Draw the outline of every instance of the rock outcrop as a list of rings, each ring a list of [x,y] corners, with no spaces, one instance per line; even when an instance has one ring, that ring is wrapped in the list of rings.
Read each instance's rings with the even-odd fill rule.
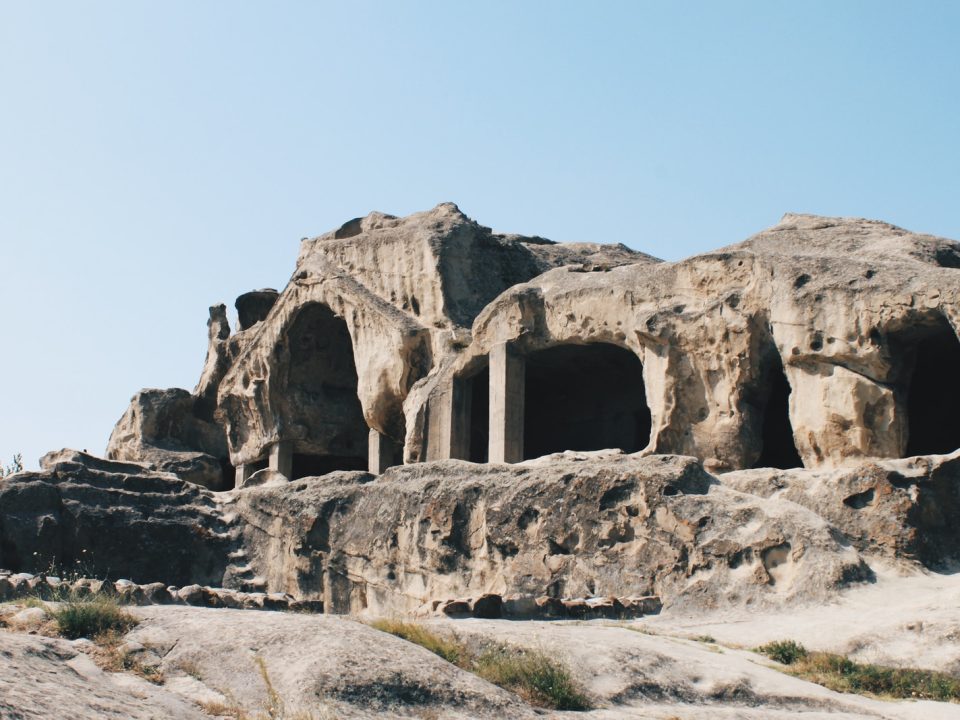
[[[361,719],[442,718],[452,720],[573,717],[608,720],[681,717],[685,720],[790,720],[799,717],[869,720],[951,720],[957,716],[956,704],[921,700],[893,701],[834,691],[783,672],[783,667],[743,648],[782,638],[783,617],[755,612],[735,624],[705,626],[723,637],[707,638],[698,626],[672,624],[662,616],[630,624],[431,620],[425,629],[476,649],[495,644],[539,650],[564,666],[595,709],[574,713],[544,711],[415,645],[346,618],[300,614],[163,606],[129,608],[140,622],[113,651],[160,685],[130,672],[104,672],[93,663],[99,649],[88,639],[70,641],[27,634],[15,618],[25,613],[44,616],[44,610],[0,606],[0,717],[33,720],[67,717],[81,720],[258,716]],[[815,636],[803,638],[809,649],[839,650],[852,639],[847,607],[818,609]],[[913,651],[924,645],[924,633],[906,631],[912,636],[905,645],[887,644],[893,663],[919,664]],[[924,605],[944,612],[956,596],[956,583],[948,599],[923,594]],[[939,669],[946,665],[940,653],[925,659]],[[897,589],[909,596],[918,586],[906,583]],[[855,619],[869,622],[869,613],[859,612]],[[899,624],[913,616],[894,613]],[[957,658],[955,632],[951,657]]]
[[[573,452],[516,465],[476,464],[455,460],[391,468],[380,476],[346,471],[290,482],[279,480],[226,493],[212,493],[167,473],[65,452],[47,459],[42,473],[20,473],[0,483],[0,566],[18,572],[81,567],[93,577],[123,577],[141,584],[206,585],[256,593],[281,593],[333,613],[623,617],[668,609],[785,606],[829,598],[846,585],[871,579],[873,557],[943,569],[960,560],[960,531],[950,519],[960,510],[960,454],[918,462],[891,461],[829,472],[759,470],[713,476],[695,458]]]
[[[448,203],[403,219],[375,212],[303,243],[290,283],[280,292],[260,289],[237,298],[241,329],[231,335],[223,306],[211,307],[210,348],[200,383],[194,391],[147,391],[137,395],[112,436],[107,455],[178,473],[212,489],[230,488],[266,466],[292,480],[342,469],[380,472],[391,465],[445,459],[521,461],[569,449],[691,455],[716,472],[759,467],[829,469],[879,460],[948,453],[960,447],[960,422],[946,409],[960,401],[960,381],[952,370],[960,360],[956,325],[960,312],[960,252],[956,243],[869,220],[786,215],[779,224],[737,245],[669,264],[618,245],[552,243],[541,238],[493,233]]]
[[[238,328],[231,332],[224,304],[209,308],[207,359],[196,388],[139,391],[111,434],[106,460],[66,449],[43,457],[40,470],[0,478],[0,569],[0,599],[100,591],[146,607],[133,640],[156,665],[201,667],[222,693],[177,679],[192,700],[252,695],[245,677],[260,652],[293,697],[328,697],[344,715],[455,707],[472,717],[533,714],[516,699],[421,652],[411,670],[399,642],[336,618],[250,617],[240,609],[282,609],[366,616],[473,617],[472,629],[514,635],[491,623],[498,618],[633,618],[663,613],[669,623],[685,614],[797,610],[834,599],[842,589],[874,582],[880,567],[889,575],[954,571],[960,562],[960,349],[960,246],[876,221],[791,215],[745,242],[670,264],[619,245],[571,244],[492,232],[447,203],[403,219],[375,212],[302,244],[293,274],[284,290],[255,290],[237,298]],[[593,691],[615,705],[656,701],[661,711],[678,702],[761,705],[742,658],[736,672],[705,670],[700,656],[658,649],[655,640],[610,627],[609,641],[631,668],[630,677],[596,683]],[[111,683],[60,640],[19,640],[0,653],[0,688],[11,685],[4,658],[23,655],[25,672],[78,673],[62,687],[90,694],[90,704],[65,705],[84,718],[105,704]],[[153,691],[114,698],[113,714],[149,718],[152,706],[185,718],[181,695]],[[836,701],[823,690],[795,703],[792,685],[774,707],[783,714]],[[370,668],[335,665],[361,645],[371,648]],[[43,701],[19,687],[12,703],[0,692],[0,712]],[[577,660],[589,673],[618,674],[590,651]],[[10,619],[18,625],[45,617],[40,609],[18,610]],[[201,641],[212,617],[232,630]],[[663,669],[686,661],[696,664],[695,678]],[[955,637],[956,622],[943,615],[937,637]]]
[[[232,549],[229,517],[223,515],[213,494],[170,473],[158,473],[136,464],[102,460],[72,450],[45,455],[40,472],[25,472],[0,480],[0,566],[15,571],[42,571],[53,567],[53,573],[85,574],[94,577],[121,577],[142,582],[162,581],[169,584],[221,584]]]

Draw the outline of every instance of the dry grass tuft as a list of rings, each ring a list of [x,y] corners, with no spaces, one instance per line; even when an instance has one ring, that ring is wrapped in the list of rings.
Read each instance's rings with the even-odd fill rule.
[[[85,637],[95,641],[99,636],[107,634],[124,634],[137,625],[138,621],[118,604],[115,599],[101,595],[95,595],[88,598],[67,601],[51,611],[61,635],[69,639]]]
[[[211,716],[231,718],[233,720],[334,720],[334,716],[329,709],[322,707],[315,712],[301,709],[295,710],[288,709],[287,704],[273,684],[268,671],[266,663],[263,658],[258,656],[255,661],[266,689],[266,699],[260,710],[251,712],[244,708],[228,692],[226,696],[227,702],[202,702],[198,703],[202,710]]]
[[[481,650],[475,650],[455,636],[441,635],[417,623],[385,619],[372,622],[373,627],[419,645],[463,669],[476,674],[489,682],[519,695],[532,705],[559,710],[589,710],[592,706],[589,699],[577,686],[568,668],[560,662],[539,651],[490,642]]]
[[[960,679],[943,673],[913,668],[899,668],[859,663],[839,654],[807,651],[801,644],[789,640],[766,644],[756,650],[787,666],[790,674],[821,685],[838,692],[872,695],[885,698],[930,700],[960,702]]]

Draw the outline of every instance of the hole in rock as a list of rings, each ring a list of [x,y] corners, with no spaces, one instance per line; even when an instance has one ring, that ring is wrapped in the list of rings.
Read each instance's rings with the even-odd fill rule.
[[[293,479],[322,475],[339,470],[354,470],[363,471],[367,470],[368,464],[366,458],[347,456],[315,455],[295,453],[292,459],[292,469]]]
[[[524,437],[524,460],[566,450],[585,451],[618,448],[626,452],[636,452],[644,448],[650,440],[651,416],[647,404],[640,360],[633,352],[604,342],[585,345],[563,345],[532,353],[526,357]]]
[[[488,461],[489,415],[489,368],[487,367],[468,380],[469,386],[467,390],[470,394],[470,420],[469,449],[468,458],[471,462],[484,463]]]
[[[791,391],[779,354],[771,353],[766,370],[764,382],[764,391],[761,396],[762,408],[761,453],[753,467],[769,467],[782,469],[801,468],[803,464],[794,442],[793,431],[789,415],[789,398]]]
[[[843,503],[847,506],[857,510],[865,508],[874,501],[875,493],[874,489],[871,488],[863,492],[851,495],[843,499]]]
[[[293,440],[293,464],[291,480],[338,470],[363,470],[367,468],[368,430],[357,393],[358,379],[351,340],[346,322],[324,304],[305,305],[286,332],[289,355],[285,390],[280,391],[281,427],[299,428],[298,437]]]
[[[220,462],[223,480],[221,490],[230,490],[234,488],[236,484],[236,468],[230,463],[228,459],[220,460]]]
[[[908,436],[905,457],[920,455],[949,453],[960,447],[960,350],[960,343],[947,321],[941,318],[934,326],[923,328],[917,338],[905,346],[905,375],[910,378],[906,384],[906,404],[908,416]]]

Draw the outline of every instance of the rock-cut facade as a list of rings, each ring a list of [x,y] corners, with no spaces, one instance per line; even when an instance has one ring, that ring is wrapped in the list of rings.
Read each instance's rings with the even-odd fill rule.
[[[292,277],[283,291],[256,290],[236,299],[238,327],[230,329],[223,304],[210,308],[208,356],[195,390],[144,390],[136,395],[110,437],[108,458],[146,464],[217,491],[283,477],[290,481],[345,469],[381,473],[390,466],[446,459],[515,464],[560,452],[617,449],[628,453],[690,455],[714,473],[758,467],[836,469],[868,461],[950,453],[960,446],[960,342],[960,246],[878,221],[787,214],[780,223],[740,243],[677,262],[665,262],[618,244],[570,243],[492,232],[449,203],[403,218],[377,213],[348,222],[335,231],[303,241]]]

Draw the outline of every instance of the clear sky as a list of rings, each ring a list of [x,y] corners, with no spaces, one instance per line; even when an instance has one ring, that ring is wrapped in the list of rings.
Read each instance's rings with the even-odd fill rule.
[[[299,241],[373,209],[402,215],[451,200],[484,225],[566,241],[618,242],[671,260],[741,240],[792,211],[880,218],[919,231],[960,239],[960,1],[563,2],[551,1],[415,2],[321,2],[0,0],[0,460],[22,450],[28,467],[47,449],[74,447],[100,453],[131,395],[141,387],[194,387],[205,355],[207,307],[259,287],[282,288],[293,269]]]

